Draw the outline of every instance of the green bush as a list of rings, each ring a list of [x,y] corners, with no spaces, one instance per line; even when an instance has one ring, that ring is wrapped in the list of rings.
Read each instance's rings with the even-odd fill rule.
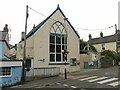
[[[105,50],[101,52],[101,58],[110,59],[115,59],[116,55],[113,51],[109,50]]]

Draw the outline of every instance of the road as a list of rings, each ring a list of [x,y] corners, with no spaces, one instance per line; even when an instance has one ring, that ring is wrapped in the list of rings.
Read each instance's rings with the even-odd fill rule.
[[[98,70],[89,72],[81,73],[72,74],[68,77],[71,77],[71,79],[67,79],[67,80],[61,82],[57,82],[51,85],[46,86],[43,88],[83,88],[81,89],[86,90],[86,88],[114,88],[114,89],[116,88],[117,89],[120,85],[119,73],[118,75],[119,72],[118,67],[110,67],[112,68],[102,69]]]
[[[11,87],[10,86],[11,90],[14,88],[32,88],[32,90],[39,88],[49,88],[54,89],[52,88],[56,89],[60,88],[67,90],[73,90],[75,88],[81,88],[78,90],[86,90],[92,88],[91,90],[95,89],[96,90],[98,88],[107,88],[115,90],[119,90],[118,89],[120,86],[120,66],[118,67],[119,66],[116,66],[108,68],[93,70],[87,70],[84,72],[71,73],[67,74],[67,79],[64,79],[64,75],[61,75],[57,77],[44,78],[44,79],[29,81],[31,82],[27,82],[24,84]],[[6,89],[8,90],[8,88]]]

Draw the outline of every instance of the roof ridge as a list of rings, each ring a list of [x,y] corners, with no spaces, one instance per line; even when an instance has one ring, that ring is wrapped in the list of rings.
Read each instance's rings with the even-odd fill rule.
[[[100,38],[102,37],[95,38],[93,38],[89,40],[87,41],[92,44],[105,43],[112,42],[116,41],[116,34],[111,35],[107,36]]]

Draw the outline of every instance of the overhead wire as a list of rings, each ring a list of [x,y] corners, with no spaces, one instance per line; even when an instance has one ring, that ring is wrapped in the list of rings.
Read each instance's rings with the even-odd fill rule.
[[[75,27],[74,28],[82,30],[91,31],[96,31],[97,29],[97,31],[109,29],[113,27],[115,27],[115,25],[111,25],[111,26],[105,28],[95,29],[89,29],[85,28]],[[28,8],[41,15],[45,17],[47,17],[47,16],[43,14],[32,8],[28,6]],[[52,18],[49,19],[56,21],[58,21]]]

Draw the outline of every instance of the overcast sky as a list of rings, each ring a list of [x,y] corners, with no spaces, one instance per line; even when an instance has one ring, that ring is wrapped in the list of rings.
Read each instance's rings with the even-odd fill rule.
[[[11,44],[15,44],[19,42],[21,39],[21,32],[25,30],[25,23],[26,5],[27,5],[32,8],[45,15],[43,16],[29,9],[29,13],[28,24],[27,33],[32,29],[33,25],[34,24],[38,24],[47,17],[44,17],[47,16],[48,16],[56,9],[58,4],[65,15],[73,26],[77,31],[80,36],[81,39],[88,40],[88,35],[91,34],[93,38],[101,36],[98,34],[102,31],[104,36],[110,35],[115,33],[115,27],[109,28],[108,27],[118,24],[118,3],[120,0],[1,0],[0,5],[0,30],[3,30],[4,25],[7,24],[8,24],[9,29],[11,29],[11,35],[10,42]],[[104,29],[104,28],[108,28],[109,29]],[[97,30],[98,29],[100,30]],[[102,30],[103,29],[105,30]]]

